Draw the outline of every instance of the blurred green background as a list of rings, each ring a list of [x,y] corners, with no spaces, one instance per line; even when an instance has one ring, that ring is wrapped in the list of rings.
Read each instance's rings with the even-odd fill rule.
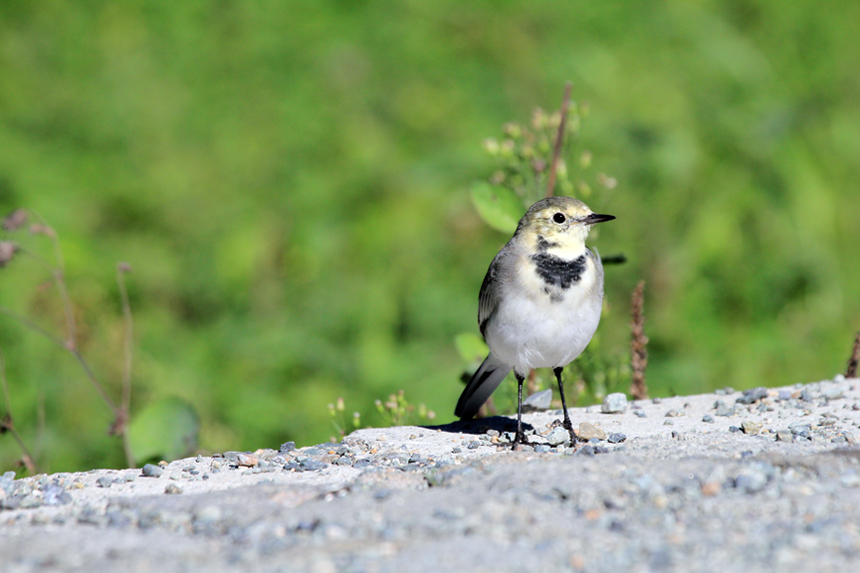
[[[725,386],[782,385],[828,378],[843,370],[860,320],[860,41],[860,3],[851,1],[687,0],[605,2],[457,1],[190,1],[102,2],[0,1],[0,212],[31,208],[57,229],[64,249],[69,287],[82,328],[82,349],[113,395],[120,395],[123,325],[114,268],[121,259],[132,264],[129,286],[136,332],[132,417],[156,400],[177,395],[192,404],[201,418],[200,447],[206,452],[322,442],[334,433],[326,406],[340,395],[368,426],[381,424],[372,402],[402,388],[411,403],[425,402],[440,423],[452,420],[463,367],[452,340],[460,332],[476,331],[477,293],[488,264],[507,237],[483,224],[470,202],[468,188],[496,168],[480,144],[509,120],[528,121],[534,106],[557,110],[566,79],[574,83],[573,99],[591,103],[581,145],[595,154],[594,170],[618,178],[618,187],[590,202],[592,209],[619,217],[602,229],[598,244],[603,254],[624,253],[630,261],[606,272],[607,311],[599,331],[601,348],[623,352],[628,344],[629,296],[639,278],[646,280],[646,330],[651,339],[648,381],[652,394],[697,393]],[[0,335],[17,427],[50,471],[124,464],[119,440],[104,435],[112,417],[70,356],[12,320],[0,316]],[[45,270],[22,256],[0,270],[0,304],[60,333],[64,317]],[[0,438],[0,469],[10,469],[21,453],[6,434]],[[27,241],[50,255],[50,244],[34,236]]]

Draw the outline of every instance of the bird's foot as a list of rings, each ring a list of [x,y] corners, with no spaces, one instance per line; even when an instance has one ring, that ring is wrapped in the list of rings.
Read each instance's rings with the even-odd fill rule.
[[[518,431],[512,444],[512,451],[517,451],[519,445],[530,445],[530,444],[524,433],[520,431]]]

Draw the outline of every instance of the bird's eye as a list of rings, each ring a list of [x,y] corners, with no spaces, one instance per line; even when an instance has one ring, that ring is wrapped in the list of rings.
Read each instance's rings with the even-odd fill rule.
[[[566,218],[564,214],[559,212],[553,215],[553,221],[559,224],[561,224],[565,222]]]

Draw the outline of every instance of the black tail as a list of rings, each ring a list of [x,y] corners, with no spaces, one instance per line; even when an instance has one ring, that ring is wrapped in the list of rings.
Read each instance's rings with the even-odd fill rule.
[[[500,362],[490,353],[469,381],[458,401],[454,414],[461,419],[472,419],[478,411],[510,371],[511,367]]]

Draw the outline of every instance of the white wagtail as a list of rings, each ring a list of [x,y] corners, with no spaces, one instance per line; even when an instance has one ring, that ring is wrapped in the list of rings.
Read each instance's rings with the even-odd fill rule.
[[[563,424],[575,444],[575,437],[568,413],[561,378],[563,367],[573,361],[586,347],[596,330],[602,310],[604,272],[600,258],[584,245],[592,225],[615,219],[612,215],[595,214],[581,200],[565,197],[549,197],[536,202],[520,220],[513,236],[492,261],[480,289],[478,319],[481,332],[489,348],[489,354],[472,377],[459,399],[454,414],[462,419],[471,419],[513,368],[518,384],[518,410],[517,433],[513,447],[525,442],[522,426],[522,387],[525,378],[531,368],[551,367],[557,379],[564,413]]]

